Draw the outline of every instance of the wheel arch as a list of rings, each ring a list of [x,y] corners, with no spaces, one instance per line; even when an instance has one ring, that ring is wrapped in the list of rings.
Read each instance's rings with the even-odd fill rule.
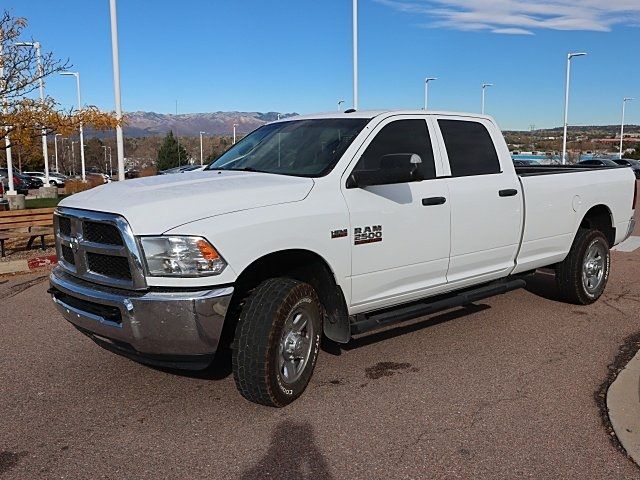
[[[329,339],[341,343],[347,343],[350,339],[350,328],[348,312],[343,291],[336,281],[335,275],[328,262],[318,253],[305,249],[287,249],[269,253],[257,258],[241,271],[234,285],[234,292],[229,307],[222,334],[221,341],[229,345],[233,338],[239,314],[248,293],[263,281],[270,278],[281,277],[291,278],[308,283],[314,287],[324,308],[323,329],[324,333]]]
[[[599,205],[592,206],[584,215],[579,225],[579,228],[599,230],[604,234],[607,239],[610,249],[615,244],[616,230],[611,210],[605,204],[597,204]]]

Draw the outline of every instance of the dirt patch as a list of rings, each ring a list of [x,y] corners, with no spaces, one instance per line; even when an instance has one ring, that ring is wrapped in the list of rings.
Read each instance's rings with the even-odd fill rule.
[[[640,351],[640,331],[626,338],[624,342],[618,351],[613,361],[608,367],[608,374],[605,380],[594,394],[594,398],[600,412],[601,419],[611,442],[615,448],[629,459],[632,463],[640,468],[629,456],[617,437],[610,420],[606,400],[607,392],[610,386],[615,380],[619,374],[636,354]]]

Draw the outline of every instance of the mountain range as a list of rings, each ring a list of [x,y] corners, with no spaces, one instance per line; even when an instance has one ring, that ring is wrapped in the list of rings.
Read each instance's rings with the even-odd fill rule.
[[[198,136],[202,131],[209,135],[230,135],[233,131],[233,125],[237,124],[237,134],[245,134],[268,122],[276,120],[279,115],[283,118],[298,115],[294,113],[280,114],[276,112],[225,112],[174,114],[164,114],[152,112],[137,111],[137,112],[126,113],[125,118],[124,135],[130,137],[140,137],[163,136],[170,131],[180,136]]]

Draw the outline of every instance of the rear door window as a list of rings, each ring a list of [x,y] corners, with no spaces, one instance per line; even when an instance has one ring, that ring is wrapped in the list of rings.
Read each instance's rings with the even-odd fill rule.
[[[452,177],[494,174],[501,173],[500,162],[492,139],[486,127],[480,123],[472,121],[452,120],[441,119],[437,121],[444,140],[449,161]]]

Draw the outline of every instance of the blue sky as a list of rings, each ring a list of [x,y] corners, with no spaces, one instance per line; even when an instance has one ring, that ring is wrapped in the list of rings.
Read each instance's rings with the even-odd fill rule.
[[[360,108],[420,108],[423,103],[423,79],[426,75],[440,77],[430,88],[430,109],[479,111],[483,81],[496,84],[487,94],[487,109],[505,129],[560,126],[562,122],[566,54],[570,51],[587,51],[590,56],[574,60],[570,124],[619,124],[622,97],[635,95],[639,100],[628,105],[628,122],[640,123],[640,0],[544,0],[532,3],[525,0],[360,0]],[[351,0],[238,0],[118,1],[123,107],[126,111],[142,110],[173,113],[177,99],[179,113],[226,110],[299,112],[332,111],[340,98],[351,104]],[[26,33],[58,56],[69,59],[81,74],[84,103],[113,110],[113,95],[108,0],[32,0],[28,2],[9,0],[9,11],[30,21]],[[46,92],[68,107],[76,101],[73,81],[68,76],[49,79]]]

